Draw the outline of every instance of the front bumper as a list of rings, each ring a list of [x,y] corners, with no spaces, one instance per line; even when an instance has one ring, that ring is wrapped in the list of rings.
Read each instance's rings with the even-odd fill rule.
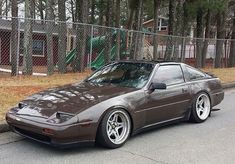
[[[6,120],[13,132],[17,133],[23,136],[36,141],[49,145],[57,147],[64,148],[75,146],[83,146],[90,145],[94,144],[96,135],[96,131],[97,127],[95,123],[80,123],[69,125],[63,126],[55,125],[51,125],[37,122],[23,118],[20,117],[13,114],[8,113],[6,116]],[[49,129],[53,131],[53,133],[49,134],[44,132],[44,129]]]

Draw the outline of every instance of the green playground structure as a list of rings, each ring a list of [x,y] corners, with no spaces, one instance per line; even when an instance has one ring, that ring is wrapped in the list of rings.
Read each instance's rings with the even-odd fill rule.
[[[88,41],[87,49],[89,50],[90,49],[90,45],[92,45],[93,52],[95,50],[101,50],[98,54],[95,60],[91,62],[91,68],[94,69],[98,69],[104,65],[105,65],[105,44],[106,36],[97,36],[99,37],[90,38],[92,39]],[[71,50],[66,56],[66,65],[67,65],[71,64],[74,59],[76,55],[76,49]],[[115,58],[117,47],[115,43],[111,49],[111,55],[110,53],[111,60],[115,60]],[[122,31],[121,33],[121,37],[122,41],[121,47],[124,46],[125,40],[125,35]],[[112,36],[114,37],[116,36],[116,32],[113,32]],[[126,54],[124,51],[123,54]]]
[[[105,49],[103,49],[96,58],[92,63],[91,61],[91,68],[93,69],[97,69],[103,66],[104,64],[105,66],[105,58],[104,60],[105,53]],[[114,60],[115,59],[116,49],[116,45],[112,47],[111,52],[111,60]]]

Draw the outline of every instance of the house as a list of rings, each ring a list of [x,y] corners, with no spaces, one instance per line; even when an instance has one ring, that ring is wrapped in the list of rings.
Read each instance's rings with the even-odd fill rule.
[[[46,66],[47,64],[47,54],[46,33],[46,25],[38,22],[34,22],[32,25],[33,36],[32,34],[33,41],[32,45],[33,51],[33,55],[32,53],[33,59],[33,66]],[[11,22],[10,20],[0,19],[0,65],[10,65],[11,61],[11,30],[12,30],[11,26]],[[58,61],[58,25],[54,25],[53,28],[53,42],[51,46],[53,47],[53,58],[55,66]],[[23,55],[24,47],[23,49],[24,33],[24,22],[19,23],[20,37],[19,44],[20,42],[19,51],[19,55],[20,53],[19,60],[19,65],[22,65],[23,61]],[[68,52],[74,46],[71,39],[70,42],[67,42],[67,45],[69,45]]]
[[[168,18],[166,17],[159,16],[158,27],[159,34],[166,35],[168,34]],[[154,19],[151,19],[143,23],[143,27],[147,29],[149,30],[147,31],[153,32],[154,30]]]

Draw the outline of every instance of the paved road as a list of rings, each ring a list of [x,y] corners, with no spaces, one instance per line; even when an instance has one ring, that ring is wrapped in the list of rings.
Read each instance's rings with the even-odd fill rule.
[[[183,163],[187,164],[200,163],[222,164],[224,163],[228,164],[235,163],[235,90],[226,91],[225,100],[217,107],[223,109],[219,111],[212,113],[211,117],[203,124],[183,123],[166,127],[148,132],[140,134],[132,138],[121,148],[113,150],[109,150],[99,147],[75,148],[68,150],[58,150],[45,145],[34,142],[20,137],[10,132],[6,133],[0,135],[0,164],[9,164],[13,163],[26,164],[48,163],[52,164],[69,163],[76,163],[80,164],[89,163],[98,163],[103,164],[107,163],[114,164],[139,163],[143,164],[154,163],[166,164],[164,163],[175,164],[179,164]]]

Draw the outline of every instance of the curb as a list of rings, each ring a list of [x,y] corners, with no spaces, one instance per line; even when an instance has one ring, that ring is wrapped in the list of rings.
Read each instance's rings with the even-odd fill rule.
[[[227,89],[235,87],[235,82],[230,83],[222,84],[222,88],[225,89]]]
[[[0,121],[0,133],[8,132],[10,129],[7,123],[5,122],[7,121]]]
[[[5,122],[7,121],[0,121],[0,133],[8,132],[10,129],[7,123]],[[222,88],[225,89],[234,88],[235,86],[235,82],[232,83],[222,84]]]

